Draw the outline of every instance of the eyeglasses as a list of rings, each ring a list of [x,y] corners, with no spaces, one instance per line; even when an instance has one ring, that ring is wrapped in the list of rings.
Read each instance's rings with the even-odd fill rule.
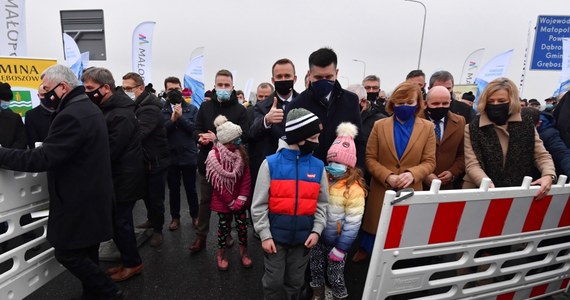
[[[132,87],[126,86],[122,86],[122,89],[126,92],[132,92],[133,90],[134,89],[142,85],[136,85]]]

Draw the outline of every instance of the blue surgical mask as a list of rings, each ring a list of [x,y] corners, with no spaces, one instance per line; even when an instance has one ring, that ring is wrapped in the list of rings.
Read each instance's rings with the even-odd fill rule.
[[[241,138],[239,137],[233,141],[233,144],[236,146],[240,146],[242,142]]]
[[[311,88],[313,91],[314,95],[318,98],[324,98],[333,90],[335,81],[333,81],[325,79],[322,79],[311,83]]]
[[[230,99],[231,94],[231,90],[220,89],[216,89],[216,93],[218,101],[222,102],[227,101],[231,100]]]
[[[330,162],[329,165],[325,166],[325,170],[334,178],[338,178],[343,176],[346,172],[347,170],[347,166],[345,165],[333,162]]]
[[[404,122],[408,121],[414,114],[416,111],[416,106],[405,105],[402,105],[398,106],[394,106],[394,115],[400,120]]]
[[[554,109],[554,104],[548,103],[550,104],[546,104],[545,107],[546,110],[550,110]]]
[[[1,109],[5,110],[9,108],[10,104],[10,102],[9,101],[1,100],[0,105]]]

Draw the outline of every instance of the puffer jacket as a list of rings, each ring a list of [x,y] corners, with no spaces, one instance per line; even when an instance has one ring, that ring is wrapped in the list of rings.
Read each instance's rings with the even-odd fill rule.
[[[327,222],[322,236],[326,244],[347,252],[356,238],[357,237],[364,211],[365,201],[365,190],[357,183],[352,184],[348,191],[348,198],[344,195],[346,188],[346,179],[342,179],[332,184],[329,189],[329,204],[327,214]]]

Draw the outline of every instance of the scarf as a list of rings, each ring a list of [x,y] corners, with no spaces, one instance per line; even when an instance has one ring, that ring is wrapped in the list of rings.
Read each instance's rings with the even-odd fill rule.
[[[223,188],[227,189],[230,194],[234,194],[234,186],[237,180],[242,176],[244,168],[244,164],[239,149],[232,151],[227,148],[223,145],[217,142],[209,153],[206,160],[206,177],[216,191],[223,192]]]

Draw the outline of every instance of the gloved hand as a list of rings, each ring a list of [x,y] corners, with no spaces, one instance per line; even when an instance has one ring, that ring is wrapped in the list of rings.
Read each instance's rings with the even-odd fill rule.
[[[333,249],[329,252],[328,259],[335,262],[340,262],[344,259],[346,252],[335,247],[333,247]]]
[[[244,207],[247,200],[247,197],[243,196],[239,196],[236,200],[233,201],[228,204],[231,211],[239,211]]]

